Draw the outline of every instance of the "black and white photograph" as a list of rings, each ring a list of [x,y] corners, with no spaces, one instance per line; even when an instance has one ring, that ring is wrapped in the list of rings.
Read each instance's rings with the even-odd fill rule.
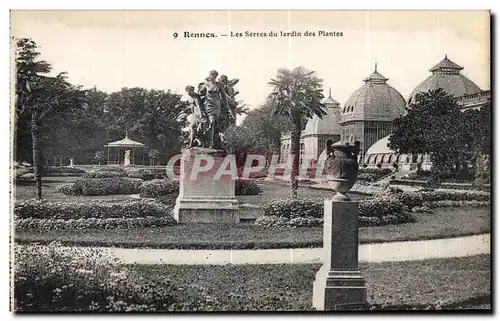
[[[10,10],[10,150],[10,214],[10,311],[20,314],[38,312],[139,312],[143,313],[268,312],[329,312],[452,311],[492,313],[492,187],[491,11],[484,10]]]

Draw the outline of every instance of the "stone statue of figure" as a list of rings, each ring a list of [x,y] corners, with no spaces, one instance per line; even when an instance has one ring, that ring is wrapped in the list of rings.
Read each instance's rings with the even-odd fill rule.
[[[207,148],[215,148],[214,140],[217,133],[217,126],[221,111],[221,107],[223,98],[223,94],[222,89],[219,82],[216,81],[218,75],[218,71],[213,70],[209,72],[209,76],[206,78],[206,82],[201,85],[199,90],[200,96],[204,97],[203,103],[204,109],[208,118],[208,144]]]
[[[125,152],[124,161],[124,166],[130,166],[130,150],[126,150]]]
[[[238,104],[234,98],[239,92],[233,88],[238,83],[239,79],[233,79],[229,80],[227,76],[221,75],[217,81],[218,73],[216,70],[211,70],[205,82],[199,83],[197,93],[193,86],[186,86],[185,89],[190,98],[189,98],[191,118],[190,121],[190,134],[188,147],[192,147],[219,148],[223,140],[224,134],[230,127],[236,124],[236,108]]]
[[[190,121],[190,131],[188,147],[192,147],[197,146],[203,147],[206,143],[206,129],[208,122],[208,118],[203,105],[202,101],[200,97],[195,91],[194,86],[186,86],[185,89],[190,98],[189,99],[191,116]]]
[[[72,156],[70,159],[70,165],[68,166],[73,167],[74,167],[74,159]]]

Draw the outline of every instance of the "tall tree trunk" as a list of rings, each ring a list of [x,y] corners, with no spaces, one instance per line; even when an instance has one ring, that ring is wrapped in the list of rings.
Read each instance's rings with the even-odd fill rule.
[[[291,157],[293,157],[292,162],[292,166],[290,178],[290,182],[291,198],[298,198],[298,184],[297,177],[299,172],[300,162],[300,149],[301,127],[301,120],[299,116],[295,114],[294,120],[294,124],[293,128],[291,132]]]
[[[38,119],[38,113],[33,110],[31,118],[31,131],[32,139],[33,161],[34,172],[35,176],[37,189],[37,197],[39,200],[42,199],[42,183],[41,162],[40,139],[40,131],[38,122],[37,117]]]

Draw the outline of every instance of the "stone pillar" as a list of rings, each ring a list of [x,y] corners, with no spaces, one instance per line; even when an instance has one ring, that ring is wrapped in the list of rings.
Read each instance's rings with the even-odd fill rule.
[[[359,270],[358,263],[358,202],[348,201],[339,201],[334,198],[331,200],[325,200],[324,205],[324,236],[323,244],[324,256],[323,265],[316,275],[316,278],[313,285],[313,306],[318,310],[324,310],[328,311],[337,310],[362,310],[367,308],[366,299],[366,292],[365,281]]]
[[[227,155],[225,151],[207,149],[205,148],[191,148],[184,150],[181,157],[180,176],[180,186],[179,193],[174,210],[174,218],[180,223],[239,223],[238,202],[235,196],[235,180],[237,174],[236,163],[228,162]],[[223,173],[230,173],[230,166],[234,166],[234,176],[230,174],[220,175]]]

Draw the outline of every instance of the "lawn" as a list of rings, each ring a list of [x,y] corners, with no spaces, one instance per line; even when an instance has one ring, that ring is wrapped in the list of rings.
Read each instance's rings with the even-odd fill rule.
[[[211,299],[217,310],[310,310],[312,301],[312,284],[320,264],[289,264],[287,265],[231,265],[221,266],[199,265],[139,265],[131,266],[144,279],[170,278],[174,285],[184,288],[186,297],[198,296],[200,291]],[[491,286],[490,258],[487,254],[462,258],[442,259],[404,262],[360,264],[360,268],[366,280],[367,292],[367,300],[371,309],[447,309],[469,308],[481,305],[489,307]]]
[[[323,228],[273,228],[247,224],[228,225],[224,224],[182,224],[168,227],[155,228],[94,230],[15,230],[15,241],[22,243],[36,242],[47,243],[57,241],[67,244],[94,246],[141,247],[176,249],[236,249],[321,247],[323,240]],[[485,233],[490,232],[490,208],[436,208],[433,214],[415,214],[417,222],[397,225],[391,225],[360,228],[359,237],[360,243],[370,243],[445,238]]]
[[[51,311],[76,309],[83,311],[99,308],[106,311],[111,307],[134,311],[245,311],[297,311],[312,310],[312,295],[313,283],[320,264],[246,265],[133,265],[122,266],[128,271],[119,272],[112,277],[108,268],[102,264],[98,266],[84,265],[89,270],[83,275],[80,268],[69,266],[56,275],[50,273],[51,266],[33,267],[32,273],[37,273],[39,267],[45,272],[40,277],[45,282],[39,281],[28,273],[18,278],[15,295],[16,310]],[[369,263],[359,265],[366,282],[368,303],[371,310],[477,309],[491,309],[491,284],[490,255],[478,255],[462,258],[386,263]],[[95,275],[100,278],[99,270],[104,278],[95,280],[84,275]],[[115,285],[99,284],[111,280]],[[123,283],[116,283],[121,274]],[[79,287],[72,287],[74,282],[79,282]],[[114,302],[111,306],[105,303]]]

